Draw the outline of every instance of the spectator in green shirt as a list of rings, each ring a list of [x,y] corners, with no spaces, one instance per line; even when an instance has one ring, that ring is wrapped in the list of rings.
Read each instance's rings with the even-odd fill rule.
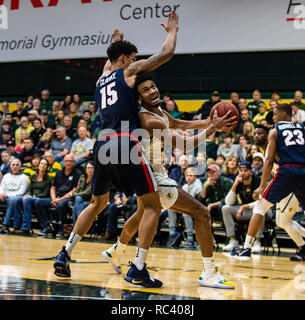
[[[305,105],[302,101],[303,95],[301,91],[300,90],[296,90],[294,95],[294,99],[293,103],[297,105],[299,109],[305,110]]]
[[[47,110],[50,114],[52,111],[52,100],[50,98],[50,91],[47,89],[43,89],[41,93],[41,105],[40,110]]]

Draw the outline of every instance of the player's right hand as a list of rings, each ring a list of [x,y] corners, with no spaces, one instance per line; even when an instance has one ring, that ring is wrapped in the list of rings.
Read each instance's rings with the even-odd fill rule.
[[[260,187],[258,188],[254,191],[252,196],[255,201],[261,199],[262,197],[263,191],[264,193],[264,188]]]

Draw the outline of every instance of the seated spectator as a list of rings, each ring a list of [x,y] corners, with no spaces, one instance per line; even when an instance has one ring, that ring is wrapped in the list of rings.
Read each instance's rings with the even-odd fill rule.
[[[80,119],[77,125],[76,129],[76,133],[73,138],[73,140],[76,140],[80,138],[77,132],[79,127],[85,127],[86,129],[86,136],[89,138],[91,138],[91,134],[87,127],[87,123],[84,119]]]
[[[185,171],[189,166],[189,160],[187,156],[183,154],[179,156],[176,154],[179,153],[179,149],[175,149],[175,153],[178,165],[178,166],[171,170],[169,177],[170,178],[176,181],[179,187],[182,187],[185,183],[186,185],[185,175]],[[168,212],[169,234],[169,239],[167,243],[167,246],[171,247],[176,245],[176,241],[178,240],[176,228],[177,218],[177,213],[169,209],[168,208]]]
[[[93,148],[93,141],[89,138],[87,136],[87,131],[85,127],[79,127],[78,130],[78,134],[80,138],[74,141],[71,148],[70,153],[74,158],[76,165],[85,162],[88,158]]]
[[[295,91],[294,95],[294,99],[293,103],[297,104],[299,109],[304,110],[305,110],[305,105],[302,101],[303,95],[302,91],[298,90],[296,91]]]
[[[19,100],[17,102],[17,110],[13,111],[12,113],[12,117],[15,122],[19,125],[19,121],[20,122],[22,117],[27,117],[27,113],[24,109],[24,105],[23,101]]]
[[[51,205],[57,208],[59,223],[59,229],[56,235],[58,237],[63,237],[63,224],[65,224],[67,219],[67,213],[69,209],[69,202],[72,201],[71,194],[70,192],[74,192],[77,188],[78,182],[80,177],[80,173],[75,167],[75,163],[74,158],[70,155],[65,155],[63,162],[64,166],[63,170],[57,172],[53,180],[53,184],[51,188]]]
[[[207,137],[205,142],[207,158],[213,158],[215,161],[217,156],[217,151],[219,147],[219,145],[215,143],[215,133],[213,133],[213,134],[208,137]]]
[[[258,152],[257,152],[253,154],[252,159],[252,165],[251,163],[253,174],[261,178],[262,174],[264,161],[264,157],[262,153]]]
[[[248,109],[245,109],[241,111],[240,118],[238,123],[234,130],[237,135],[242,134],[245,122],[250,120],[250,115]]]
[[[255,131],[254,125],[251,121],[247,121],[244,123],[243,130],[243,134],[247,136],[249,140],[250,144],[253,144],[254,140],[254,129]]]
[[[59,110],[56,116],[55,120],[55,124],[56,128],[58,126],[64,126],[64,119],[65,115],[63,110]]]
[[[1,154],[1,161],[2,163],[0,169],[2,176],[6,175],[5,174],[10,172],[11,157],[9,152],[7,151],[2,151]]]
[[[218,150],[217,151],[217,155],[221,154],[227,158],[228,157],[232,155],[233,155],[237,157],[238,144],[233,144],[233,136],[231,132],[226,132],[224,135],[224,144],[219,146]]]
[[[253,143],[250,147],[249,151],[247,152],[246,161],[252,163],[253,159],[253,155],[258,152],[259,152],[258,146],[254,144]]]
[[[14,137],[13,139],[12,134],[10,130],[8,129],[3,129],[2,131],[0,143],[0,152],[5,151],[7,148],[7,143],[10,141],[14,142]]]
[[[226,157],[224,155],[220,154],[218,156],[217,154],[216,160],[212,163],[208,163],[208,165],[211,164],[215,163],[220,169],[222,174],[224,171],[224,166],[226,159]]]
[[[84,111],[89,109],[88,108],[87,105],[83,102],[79,94],[74,94],[73,97],[73,103],[75,103],[77,111],[77,115],[80,117],[82,117]]]
[[[251,121],[258,112],[258,106],[261,101],[261,94],[259,90],[254,90],[252,95],[253,99],[254,100],[248,103],[247,108],[249,110],[250,116]]]
[[[206,180],[207,178],[207,170],[206,157],[206,153],[204,152],[198,152],[196,159],[197,161],[195,167],[196,168],[197,178],[202,182]]]
[[[55,129],[56,125],[55,126],[55,121],[51,116],[50,118],[47,110],[42,110],[41,113],[40,117],[42,124],[42,129],[43,127],[46,131],[48,128]]]
[[[210,112],[214,105],[221,101],[220,96],[218,91],[214,91],[211,95],[211,96],[210,100],[207,101],[202,104],[201,108],[197,111],[195,117],[194,115],[193,119],[203,119],[201,120],[208,118],[210,114]]]
[[[28,119],[31,127],[32,125],[33,127],[33,121],[40,116],[39,115],[39,114],[37,110],[32,110],[28,112]]]
[[[3,101],[1,104],[2,108],[2,111],[5,116],[7,113],[10,113],[9,108],[9,103],[7,101]]]
[[[258,113],[254,116],[252,121],[257,124],[260,124],[261,122],[261,120],[266,119],[266,117],[268,113],[266,104],[262,101],[258,104]]]
[[[40,154],[34,154],[29,165],[24,168],[23,172],[28,178],[28,179],[30,183],[31,176],[37,173],[40,161],[42,157]]]
[[[47,128],[46,132],[42,135],[38,142],[36,148],[37,146],[38,151],[42,154],[43,154],[51,149],[52,142],[54,137],[53,130],[49,128]]]
[[[233,183],[235,179],[238,174],[238,158],[234,156],[229,156],[228,158],[227,156],[224,166],[224,170],[222,174],[221,175],[229,179]]]
[[[39,154],[39,152],[35,147],[31,138],[25,138],[24,141],[24,149],[20,154],[16,154],[16,155],[20,160],[22,164],[23,167],[29,166],[33,157],[35,154]]]
[[[230,239],[229,244],[223,247],[223,251],[232,251],[236,248],[238,248],[238,242],[235,237],[235,232],[234,219],[242,221],[248,221],[251,219],[253,212],[254,200],[252,196],[253,192],[260,186],[260,178],[252,174],[251,166],[249,162],[241,162],[239,166],[239,174],[236,178],[230,190],[225,199],[225,205],[222,209],[223,219],[226,230],[227,237]],[[252,253],[260,253],[261,248],[261,244],[260,240],[263,235],[264,223],[263,223],[258,233],[252,249]],[[264,222],[266,216],[271,215],[271,211],[270,208],[264,218]],[[240,199],[241,203],[237,204],[237,197]]]
[[[58,126],[56,130],[56,138],[52,141],[51,148],[50,148],[54,156],[56,161],[61,162],[66,155],[70,153],[70,150],[72,145],[72,141],[66,134],[65,128],[60,126]]]
[[[26,130],[23,129],[20,133],[20,140],[18,144],[17,142],[15,146],[15,150],[16,156],[17,156],[23,152],[24,148],[24,140],[28,138],[29,138],[29,136],[26,131]]]
[[[240,97],[238,105],[238,108],[241,114],[242,111],[247,109],[247,101],[244,97]]]
[[[267,122],[267,126],[270,128],[272,128],[274,124],[273,118],[274,114],[273,111],[276,106],[277,106],[277,102],[275,100],[271,100],[269,104],[270,105],[270,109],[271,109],[268,113],[266,117]]]
[[[64,100],[60,102],[60,109],[63,110],[63,111],[65,115],[69,113],[69,107],[72,102],[72,95],[67,95],[64,99]]]
[[[241,161],[245,161],[246,159],[247,154],[250,148],[250,142],[249,137],[243,134],[241,134],[238,139],[239,141],[239,145],[237,153],[238,160]]]
[[[103,219],[104,216],[107,219],[106,224],[106,228],[104,236],[99,237],[101,241],[108,240],[106,241],[113,240],[117,240],[118,231],[117,224],[119,214],[124,214],[125,221],[136,212],[137,208],[136,196],[134,195],[127,198],[124,193],[118,192],[115,193],[113,201],[103,210],[98,219]]]
[[[14,155],[15,153],[15,143],[11,141],[10,140],[7,144],[7,151],[11,154],[9,155]],[[10,157],[13,158],[13,156]]]
[[[198,195],[201,192],[202,188],[202,183],[197,177],[195,168],[191,167],[190,167],[185,170],[185,179],[187,183],[182,186],[182,189],[189,194],[194,197]],[[194,244],[194,240],[193,236],[194,232],[194,226],[193,219],[190,215],[183,214],[183,216],[185,224],[187,237],[186,241],[182,244],[181,243],[180,247],[185,248],[193,248]]]
[[[33,109],[31,110],[35,110],[39,113],[41,113],[40,106],[41,108],[41,103],[40,99],[37,98],[33,100]]]
[[[217,220],[222,220],[222,216],[221,209],[225,202],[225,198],[227,195],[232,185],[231,181],[227,178],[221,175],[220,168],[216,164],[208,165],[208,178],[203,185],[203,187],[200,193],[197,197],[199,201],[206,205],[211,215],[211,218]]]
[[[5,129],[9,129],[13,132],[15,132],[18,127],[19,127],[13,119],[12,117],[12,113],[8,113],[5,115],[5,119],[2,122],[2,129],[7,128]]]
[[[165,109],[171,116],[172,117],[176,119],[180,119],[180,117],[182,113],[178,111],[178,107],[177,106],[173,100],[169,100],[166,104]]]
[[[96,109],[96,104],[94,103],[89,103],[88,108],[88,109],[91,113],[91,117],[90,119],[92,123],[93,124],[95,120],[98,116],[97,107]]]
[[[231,92],[230,96],[231,100],[231,103],[236,106],[236,107],[239,111],[239,94],[236,92]]]
[[[33,95],[28,95],[27,100],[27,104],[24,108],[25,111],[28,112],[32,110],[33,110],[33,102],[34,98]]]
[[[169,100],[173,100],[174,102],[174,100],[170,92],[165,92],[163,95],[162,101],[161,101],[160,105],[163,110],[166,110],[166,105]]]
[[[27,176],[20,172],[21,167],[21,163],[19,159],[12,159],[10,167],[11,172],[4,175],[0,185],[0,204],[4,204],[7,205],[5,218],[4,219],[1,232],[7,234],[10,232],[9,228],[11,223],[11,219],[14,214],[14,221],[13,226],[16,231],[20,228],[21,219],[16,214],[16,206],[18,201],[25,193],[27,189],[28,185],[28,180]]]
[[[47,159],[47,160],[49,164],[48,175],[52,178],[54,178],[56,175],[56,173],[62,170],[62,167],[60,163],[56,161],[55,160],[53,153],[49,150],[44,153],[44,158]]]
[[[91,133],[92,123],[93,125],[91,118],[91,112],[90,110],[86,110],[83,112],[82,119],[83,120],[85,120],[87,125],[86,128],[87,126],[87,130],[89,130],[90,134],[91,137]]]
[[[38,146],[37,145],[40,139],[46,131],[42,126],[42,122],[40,118],[39,119],[38,117],[33,120],[32,124],[34,128],[34,130],[30,133],[30,137],[32,138],[34,145],[34,146]]]
[[[43,89],[41,93],[41,110],[47,110],[49,114],[52,110],[52,101],[50,97],[50,91],[47,89]]]
[[[28,135],[29,137],[30,135],[30,134],[34,129],[34,127],[30,126],[29,123],[28,117],[25,117],[25,116],[21,118],[20,122],[20,126],[15,132],[15,142],[17,145],[20,141],[21,133],[24,129]]]
[[[72,102],[70,105],[70,111],[69,116],[71,117],[72,121],[72,127],[76,128],[76,127],[78,123],[81,118],[77,115],[77,106],[76,104]]]
[[[83,175],[80,177],[77,188],[74,192],[69,192],[71,193],[67,196],[73,199],[74,203],[72,210],[73,225],[75,224],[78,217],[85,208],[87,207],[91,200],[92,195],[91,190],[91,184],[93,176],[94,166],[93,162],[87,162],[85,167],[85,171]]]
[[[35,207],[39,225],[40,223],[41,230],[37,235],[52,235],[53,232],[48,219],[47,210],[51,203],[50,195],[50,191],[52,184],[52,178],[48,176],[48,163],[46,159],[40,159],[38,166],[37,172],[31,176],[29,184],[25,195],[18,200],[17,205],[16,215],[18,215],[18,220],[21,220],[21,209],[23,208],[22,222],[21,227],[21,233],[26,234],[30,234],[32,227],[32,208]]]
[[[291,104],[292,114],[292,120],[293,122],[304,123],[305,121],[305,111],[301,109],[299,109],[299,107],[297,103],[293,103]]]
[[[76,129],[73,127],[72,126],[72,120],[70,116],[69,115],[65,115],[63,121],[64,127],[66,131],[66,135],[72,140],[73,140],[76,133]]]

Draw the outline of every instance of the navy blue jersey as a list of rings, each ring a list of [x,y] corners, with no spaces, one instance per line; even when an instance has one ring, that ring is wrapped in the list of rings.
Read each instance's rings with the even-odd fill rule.
[[[279,158],[279,165],[287,165],[292,164],[301,165],[305,165],[305,133],[304,124],[293,122],[288,122],[282,121],[275,125],[277,132],[277,151]]]
[[[138,105],[137,98],[133,89],[130,88],[125,81],[124,76],[124,69],[117,69],[108,75],[100,79],[96,88],[95,95],[95,99],[97,104],[101,122],[101,129],[111,129],[117,132],[131,132],[140,127],[140,123],[138,115]],[[125,122],[122,128],[122,121]]]

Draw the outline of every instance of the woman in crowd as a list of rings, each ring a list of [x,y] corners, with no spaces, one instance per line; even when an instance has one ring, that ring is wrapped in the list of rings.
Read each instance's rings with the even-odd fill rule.
[[[60,109],[63,110],[64,114],[68,114],[70,110],[69,107],[72,102],[72,95],[68,95],[63,99],[65,100],[61,101],[60,105]]]
[[[31,176],[37,173],[39,164],[42,157],[42,156],[38,154],[34,154],[31,161],[30,165],[25,167],[24,171],[23,172],[28,178],[28,179],[30,183]]]
[[[222,176],[224,176],[230,179],[232,182],[233,183],[235,179],[238,174],[238,158],[234,156],[228,156],[226,160],[224,166],[224,171],[222,174]]]
[[[26,131],[26,130],[22,129],[24,130],[21,130],[20,137],[20,142],[16,144],[15,149],[15,153],[18,154],[22,153],[22,152],[24,149],[24,139],[28,138],[29,136]]]
[[[252,163],[252,162],[253,158],[252,160],[254,154],[258,152],[259,152],[259,151],[258,147],[254,144],[252,144],[249,149],[247,153],[246,160],[247,161],[251,163]]]
[[[63,110],[59,110],[56,117],[55,122],[55,127],[60,126],[64,126],[63,120],[65,115]]]
[[[53,130],[49,128],[47,128],[47,130],[42,136],[38,142],[37,147],[37,148],[41,154],[43,154],[49,150],[50,150],[52,142],[54,137],[53,132]]]
[[[73,219],[73,225],[74,225],[77,219],[80,214],[88,205],[91,199],[92,194],[91,193],[91,184],[93,176],[93,172],[94,168],[93,162],[89,161],[86,165],[84,174],[80,177],[77,188],[74,192],[70,192],[69,196],[67,197],[74,199],[74,204],[72,209]]]
[[[254,140],[254,125],[251,121],[247,121],[244,123],[243,130],[243,134],[247,136],[249,139],[250,144],[253,144]]]
[[[84,102],[82,100],[79,94],[75,93],[73,96],[73,102],[76,104],[77,114],[80,118],[81,117],[84,111],[88,109],[88,108]]]
[[[32,207],[34,206],[36,210],[38,220],[42,230],[38,235],[43,235],[52,234],[52,229],[49,222],[47,213],[47,209],[50,205],[51,201],[50,196],[50,191],[52,184],[52,178],[48,176],[48,170],[49,164],[46,159],[41,159],[39,163],[37,173],[31,176],[27,191],[23,197],[18,204],[17,211],[21,216],[21,209],[23,206],[23,212],[21,229],[25,233],[30,233],[32,227],[31,223],[32,219]]]

